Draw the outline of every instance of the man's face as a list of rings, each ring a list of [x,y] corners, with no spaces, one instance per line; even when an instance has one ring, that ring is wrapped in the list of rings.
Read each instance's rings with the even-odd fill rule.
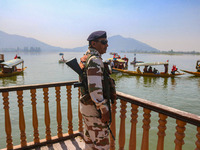
[[[107,48],[108,46],[107,39],[105,38],[99,38],[99,39],[95,41],[91,41],[93,42],[92,45],[100,54],[102,54],[106,53]]]

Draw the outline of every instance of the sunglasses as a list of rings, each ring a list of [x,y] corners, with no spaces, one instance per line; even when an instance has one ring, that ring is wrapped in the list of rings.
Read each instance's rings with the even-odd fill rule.
[[[108,44],[108,40],[97,40],[97,42],[102,42],[100,43],[104,45]]]

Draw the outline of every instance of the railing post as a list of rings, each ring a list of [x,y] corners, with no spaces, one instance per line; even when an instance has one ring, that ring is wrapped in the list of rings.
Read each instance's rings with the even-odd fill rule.
[[[35,144],[39,143],[40,138],[39,140],[38,124],[38,119],[37,114],[36,103],[37,105],[36,100],[36,89],[31,89],[30,91],[31,95],[32,107],[32,121],[33,119],[32,123],[34,131],[33,130],[34,134],[34,142]]]
[[[9,150],[13,149],[13,146],[11,132],[12,132],[11,125],[9,110],[9,97],[8,99],[9,93],[7,92],[3,92],[2,94],[3,98],[3,102],[5,115],[5,126],[6,136],[7,134],[6,138],[7,148]]]
[[[138,121],[137,120],[138,114],[137,116],[138,110],[138,106],[134,104],[131,104],[132,109],[131,110],[132,114],[131,112],[131,119],[132,117],[131,122],[131,130],[129,144],[129,150],[136,150],[136,125]]]
[[[73,134],[73,128],[72,117],[73,119],[72,113],[71,98],[71,85],[69,86],[67,86],[67,94],[68,108],[68,115],[67,113],[68,119],[68,132],[69,134]]]
[[[182,150],[182,145],[184,144],[184,140],[183,140],[185,136],[185,134],[184,134],[186,122],[180,121],[181,120],[176,120],[176,125],[177,123],[176,129],[176,133],[175,134],[176,138],[174,142],[175,142],[175,150]]]
[[[83,132],[83,122],[82,115],[80,111],[80,100],[79,99],[81,94],[80,91],[80,86],[78,89],[78,111],[79,125],[79,131],[82,132]]]
[[[166,125],[167,121],[166,120],[167,116],[159,113],[159,118],[160,118],[158,122],[159,122],[158,130],[159,128],[159,130],[157,134],[158,136],[157,150],[164,150],[164,138],[166,134],[165,135]]]
[[[58,86],[56,87],[55,88],[56,92],[56,96],[57,108],[57,135],[59,138],[63,137],[62,128],[62,118],[61,107],[60,100],[61,102],[60,95],[60,87]]]
[[[111,107],[111,112],[112,110],[111,115],[112,121],[110,127],[112,132],[115,138],[116,136],[116,121],[115,120],[116,110],[117,106],[116,108],[117,101],[115,100]],[[111,138],[110,143],[110,150],[115,150],[115,142],[111,134],[110,135],[110,140]]]
[[[121,111],[120,109],[121,115],[120,116],[121,120],[120,124],[119,139],[119,150],[124,150],[125,140],[125,123],[126,113],[126,109],[127,105],[126,107],[127,102],[122,100],[120,100],[121,104]]]
[[[22,94],[23,96],[23,91],[17,91],[18,99],[19,114],[19,125],[20,131],[21,145],[23,147],[27,146],[26,136],[25,129],[25,121],[24,117],[23,104],[23,98]]]
[[[200,126],[198,126],[197,129],[197,135],[196,133],[197,140],[195,144],[196,144],[196,149],[194,150],[200,150]]]
[[[46,132],[46,139],[47,141],[51,140],[51,133],[50,124],[50,120],[49,105],[49,101],[48,92],[48,88],[43,88],[43,90],[44,94],[43,92],[44,98],[45,112],[45,118]]]
[[[150,122],[151,113],[150,115],[151,110],[144,108],[143,110],[144,112],[143,117],[144,115],[143,124],[143,134],[142,143],[141,150],[149,150],[149,134],[150,124],[151,120]]]

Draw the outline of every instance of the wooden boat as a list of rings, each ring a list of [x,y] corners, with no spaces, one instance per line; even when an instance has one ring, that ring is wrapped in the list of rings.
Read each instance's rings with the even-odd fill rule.
[[[1,72],[0,73],[0,77],[8,77],[17,75],[22,74],[27,67],[24,67],[24,60],[22,59],[16,58],[18,59],[14,59],[7,61],[3,62],[0,64],[2,68]],[[17,65],[20,65],[21,63],[22,67],[23,68],[17,68]]]
[[[183,73],[175,73],[171,74],[173,73],[169,74],[168,71],[168,62],[155,62],[151,63],[140,63],[135,65],[139,67],[142,66],[146,66],[146,67],[150,66],[159,65],[164,65],[165,67],[166,68],[167,68],[166,72],[160,72],[160,74],[157,70],[157,72],[149,72],[133,71],[120,69],[114,68],[112,69],[123,73],[125,73],[131,75],[138,76],[142,76],[157,77],[173,77],[185,74]]]
[[[200,78],[200,72],[195,72],[184,70],[180,70],[189,74],[191,74],[195,76],[199,76]]]
[[[142,73],[144,72],[139,73],[136,71],[123,70],[121,69],[114,68],[112,69],[123,73],[124,73],[135,76],[142,76],[157,77],[174,77],[179,75],[183,75],[183,73],[178,73],[174,74],[164,73],[163,72],[155,74],[153,73]]]
[[[132,64],[134,65],[138,63],[144,63],[144,61],[133,61],[129,63]]]
[[[61,55],[61,60],[60,58],[58,62],[61,63],[66,63],[67,61],[68,60],[64,59],[64,53],[59,53],[60,57]]]
[[[60,63],[66,63],[68,61],[64,59],[60,59],[59,62]]]
[[[197,60],[196,65],[196,67],[197,71],[195,72],[184,70],[180,70],[189,74],[191,74],[195,76],[200,76],[200,60]]]
[[[118,58],[109,58],[107,61],[109,64],[112,70],[112,73],[118,73],[119,71],[112,69],[114,68],[123,69],[127,69],[128,65],[127,60],[125,60]]]
[[[138,63],[144,63],[144,61],[137,61],[136,58],[136,54],[134,54],[134,59],[131,63],[130,61],[130,64],[135,65]]]

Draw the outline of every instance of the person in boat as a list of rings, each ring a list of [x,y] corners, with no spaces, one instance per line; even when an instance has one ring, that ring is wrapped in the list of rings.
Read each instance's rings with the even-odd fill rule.
[[[114,61],[111,60],[110,63],[111,68],[115,67],[114,66]]]
[[[121,62],[119,62],[118,70],[119,69],[124,69],[124,64]]]
[[[140,67],[138,67],[136,71],[138,71],[136,72],[141,74]]]
[[[164,64],[165,70],[164,74],[165,72],[165,74],[168,73],[168,64]]]
[[[136,63],[136,54],[134,54],[134,58],[133,62]]]
[[[153,72],[154,74],[158,74],[158,70],[155,68],[154,67]]]
[[[105,72],[106,70],[101,57],[102,54],[106,53],[108,45],[107,36],[105,31],[95,31],[89,35],[88,39],[89,43],[89,47],[87,51],[86,50],[86,55],[81,58],[80,66],[83,71],[83,74],[86,76],[87,82],[83,82],[88,86],[81,87],[80,107],[80,111],[83,117],[85,126],[84,125],[85,130],[84,135],[85,146],[84,150],[102,150],[100,149],[109,150],[109,131],[107,127],[110,120],[109,101],[105,96],[108,94],[107,91],[110,91],[109,87],[114,87],[112,83],[108,82],[109,75]],[[109,97],[113,97],[109,99],[116,99],[116,93]],[[109,93],[115,93],[111,92]]]
[[[153,71],[152,72],[152,68],[153,67],[149,66],[148,73],[152,73]]]
[[[196,69],[197,69],[197,72],[200,72],[200,65],[198,65]]]
[[[144,73],[147,73],[148,71],[148,66],[145,66],[143,70]]]
[[[200,72],[200,62],[199,64],[200,61],[197,61],[196,66],[197,72]]]
[[[175,72],[178,72],[178,67],[177,69],[176,65],[173,65],[171,72],[174,76]]]
[[[64,58],[62,54],[62,61],[64,61]]]

